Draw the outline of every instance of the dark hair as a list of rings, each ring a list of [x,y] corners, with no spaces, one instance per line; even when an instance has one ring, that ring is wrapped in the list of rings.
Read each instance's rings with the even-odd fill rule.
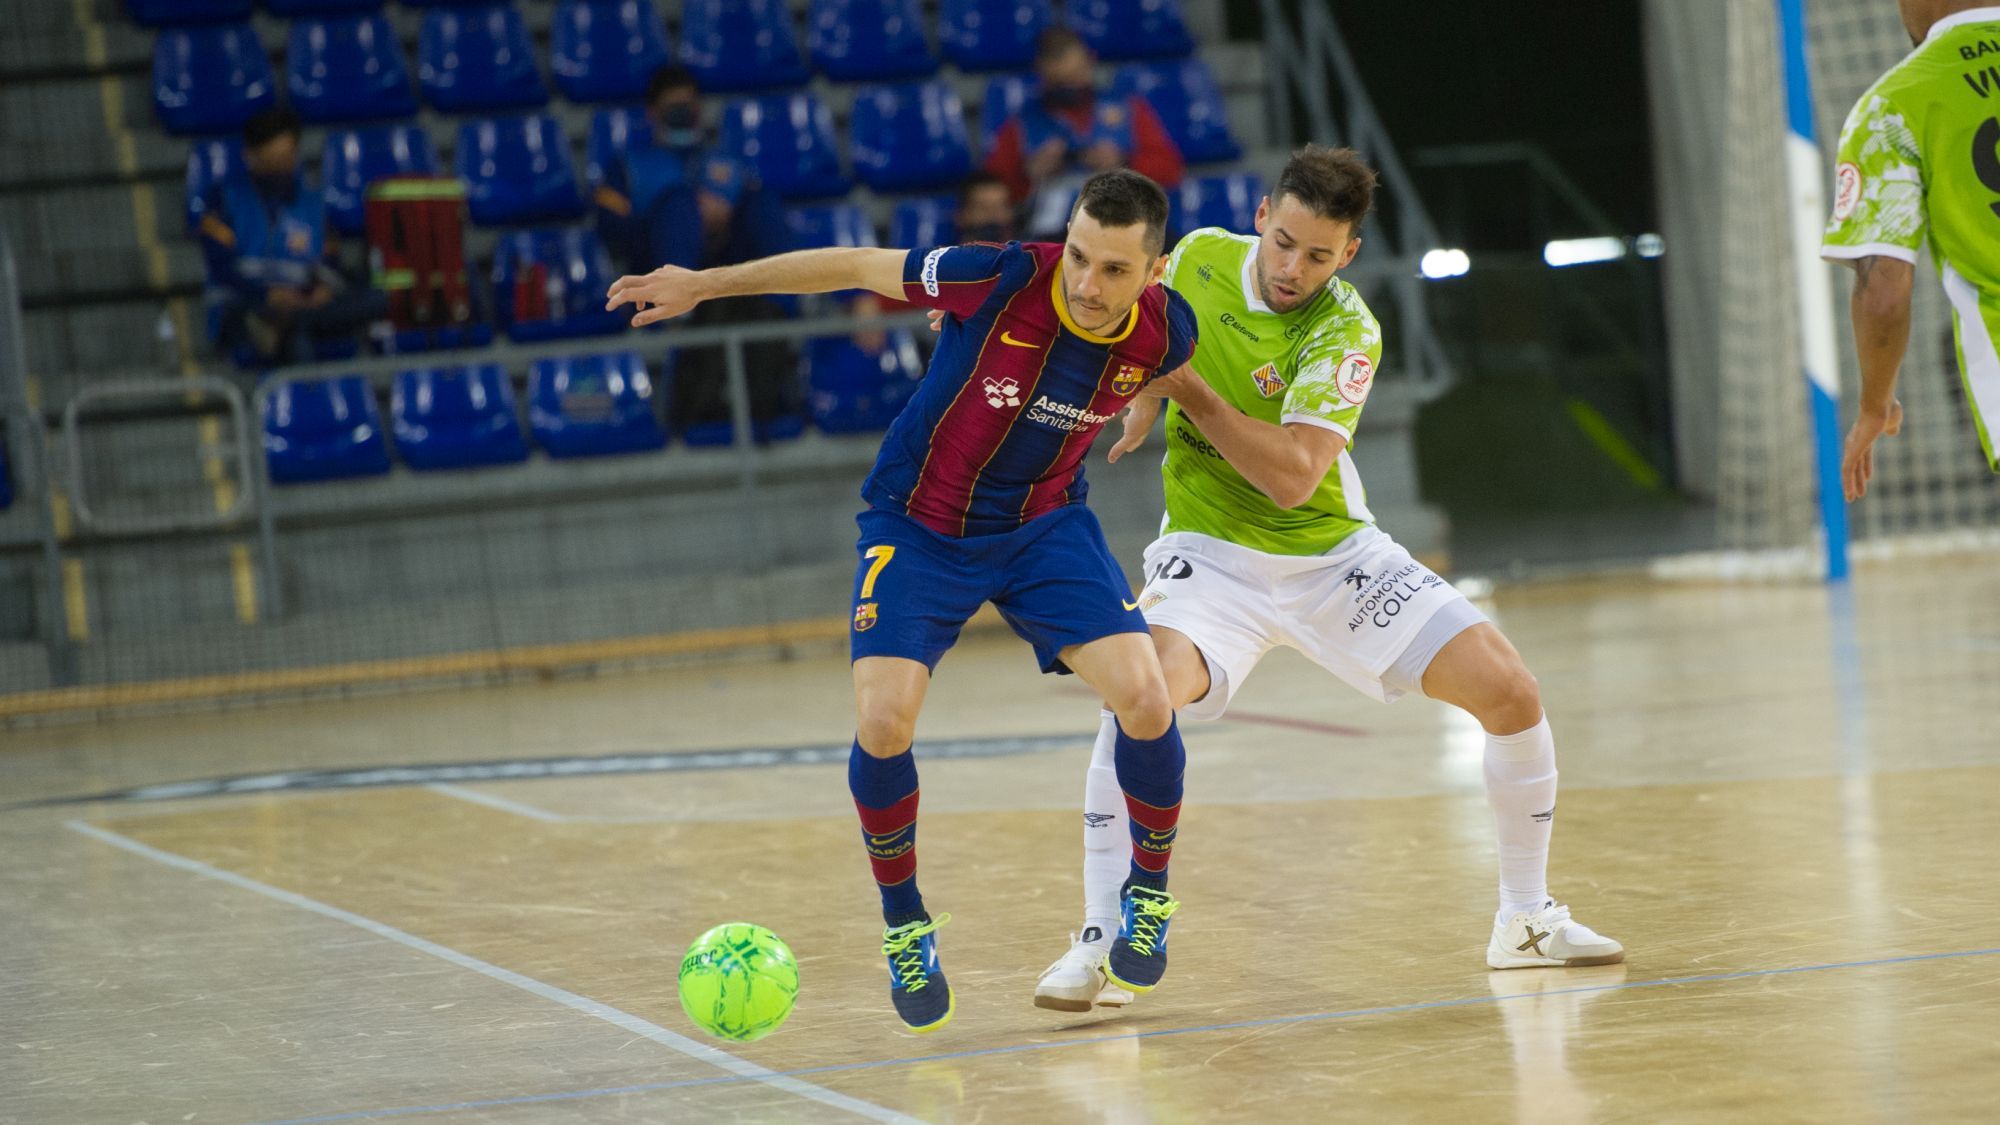
[[[979,189],[991,186],[996,186],[1007,189],[1006,181],[997,175],[983,170],[976,170],[964,178],[958,186],[955,199],[958,206],[963,207]]]
[[[675,65],[665,65],[656,69],[649,78],[646,93],[646,101],[649,105],[665,93],[685,88],[699,92],[699,84],[693,72],[685,66]]]
[[[258,148],[284,135],[289,135],[296,139],[302,135],[302,121],[298,114],[288,107],[279,106],[256,113],[243,124],[242,137],[245,147],[252,149]]]
[[[1350,223],[1355,234],[1371,209],[1378,176],[1352,148],[1309,145],[1295,151],[1279,176],[1271,197],[1274,206],[1287,196],[1294,198],[1319,217]]]
[[[1169,211],[1167,197],[1158,184],[1143,174],[1127,169],[1115,169],[1095,174],[1084,183],[1072,214],[1087,213],[1100,224],[1109,227],[1125,227],[1143,223],[1145,227],[1143,242],[1150,255],[1156,256],[1164,250],[1166,225]]]
[[[1055,25],[1047,28],[1037,37],[1034,53],[1034,62],[1038,64],[1046,60],[1054,59],[1074,49],[1088,49],[1086,43],[1077,32],[1067,26]]]

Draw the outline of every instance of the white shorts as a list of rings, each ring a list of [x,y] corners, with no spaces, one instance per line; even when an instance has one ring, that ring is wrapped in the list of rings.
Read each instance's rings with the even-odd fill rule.
[[[1289,645],[1369,697],[1388,703],[1420,687],[1424,667],[1454,635],[1488,619],[1451,585],[1415,559],[1388,535],[1371,526],[1353,535],[1324,556],[1287,556],[1264,553],[1201,534],[1176,531],[1155,541],[1144,554],[1146,584],[1140,603],[1149,624],[1173,629],[1192,640],[1207,661],[1212,686],[1204,698],[1180,710],[1181,717],[1194,720],[1217,719],[1262,656],[1277,645]]]

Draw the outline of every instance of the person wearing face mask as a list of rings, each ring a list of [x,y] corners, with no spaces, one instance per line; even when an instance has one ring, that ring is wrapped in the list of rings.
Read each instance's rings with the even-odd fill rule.
[[[957,194],[955,219],[959,241],[1005,243],[1020,238],[1018,215],[1006,181],[990,172],[980,171],[969,176],[960,184]]]
[[[277,108],[253,116],[244,126],[244,171],[216,183],[206,194],[197,231],[207,266],[207,300],[211,333],[222,354],[259,363],[311,361],[329,346],[355,335],[387,314],[387,299],[379,290],[352,283],[335,268],[334,238],[326,223],[322,192],[307,183],[300,164],[301,121],[291,109]]]
[[[1094,84],[1095,55],[1073,30],[1054,26],[1043,33],[1037,43],[1034,67],[1038,81],[1037,94],[998,131],[985,168],[1005,181],[1016,203],[1025,201],[1048,181],[1065,173],[1091,173],[1128,166],[1170,190],[1179,184],[1185,170],[1182,156],[1151,106],[1141,98],[1113,99],[1099,96]]]
[[[751,168],[711,147],[705,127],[700,89],[691,71],[678,65],[657,69],[649,83],[646,113],[652,128],[651,143],[635,144],[607,168],[595,195],[600,233],[606,245],[628,272],[643,273],[665,263],[687,269],[712,269],[791,250],[790,233],[776,199],[760,187]],[[683,435],[727,433],[731,418],[725,348],[714,345],[679,350],[668,410]],[[796,348],[785,340],[762,340],[745,345],[754,420],[760,427],[804,412]],[[782,318],[794,308],[767,296],[745,296],[706,303],[689,322],[706,327]]]
[[[783,251],[783,219],[745,165],[712,149],[703,122],[701,92],[692,72],[678,65],[656,70],[649,83],[646,113],[652,128],[651,144],[636,144],[609,166],[595,196],[603,239],[630,271],[668,262],[688,268],[708,268]]]

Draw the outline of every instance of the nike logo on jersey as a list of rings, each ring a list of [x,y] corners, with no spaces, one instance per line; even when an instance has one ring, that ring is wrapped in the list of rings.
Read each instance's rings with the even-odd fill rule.
[[[884,836],[869,835],[869,844],[879,847],[887,846],[897,842],[904,834],[900,831]]]
[[[1124,609],[1128,611],[1137,609],[1139,605],[1138,601],[1124,600],[1121,599]]]
[[[1021,341],[1013,338],[1010,331],[1003,331],[1002,338],[1003,344],[1018,347],[1033,349],[1039,349],[1042,345],[1035,343]]]

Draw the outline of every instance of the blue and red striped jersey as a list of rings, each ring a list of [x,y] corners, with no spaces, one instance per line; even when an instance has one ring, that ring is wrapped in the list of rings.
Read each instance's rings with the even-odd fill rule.
[[[1099,430],[1155,375],[1174,371],[1190,358],[1198,338],[1195,318],[1184,298],[1161,285],[1148,286],[1123,325],[1109,337],[1086,332],[1071,320],[1062,293],[1063,245],[1051,243],[977,244],[910,250],[904,268],[904,299],[950,313],[922,384],[893,423],[862,493],[874,508],[901,513],[942,535],[959,537],[999,534],[1086,497],[1083,461]]]

